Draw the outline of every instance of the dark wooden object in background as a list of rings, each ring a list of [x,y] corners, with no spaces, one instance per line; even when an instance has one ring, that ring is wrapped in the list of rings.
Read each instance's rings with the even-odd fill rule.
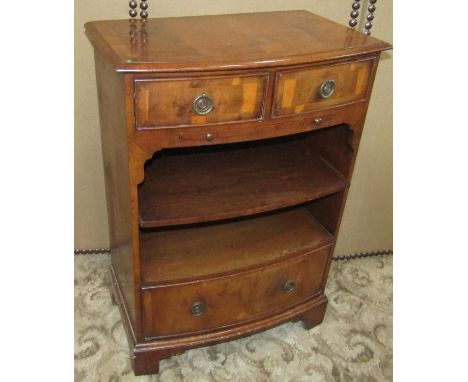
[[[322,322],[327,301],[323,291],[358,148],[380,52],[390,48],[388,44],[304,11],[139,20],[99,21],[86,24],[86,31],[95,49],[95,53],[111,246],[113,294],[121,312],[130,347],[134,374],[157,373],[160,360],[188,349],[244,336],[290,320],[303,320],[307,329]],[[142,29],[141,39],[128,36],[136,28]]]

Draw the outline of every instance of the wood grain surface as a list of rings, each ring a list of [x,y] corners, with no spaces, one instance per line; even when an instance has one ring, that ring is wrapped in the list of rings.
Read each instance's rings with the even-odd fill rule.
[[[309,299],[319,292],[322,282],[330,248],[328,247],[313,253],[238,275],[234,274],[226,277],[186,284],[170,285],[143,291],[145,326],[145,333],[147,337],[161,337],[207,331],[258,319],[262,316],[284,310],[293,305]],[[195,303],[203,304],[204,312],[198,316],[194,316],[191,311],[191,306]],[[284,285],[288,282],[293,282],[295,286],[293,290],[289,292],[284,291]]]
[[[140,240],[142,257],[142,284],[147,287],[184,280],[193,280],[237,273],[245,269],[270,263],[298,254],[311,251],[334,242],[334,237],[323,228],[305,208],[297,208],[290,210],[251,218],[197,226],[186,226],[170,229],[164,229],[142,232]]]
[[[138,30],[144,29],[146,34],[146,43],[140,40],[132,44],[129,34],[130,25],[128,20],[94,21],[85,25],[89,38],[119,71],[182,71],[206,69],[247,68],[266,67],[307,63],[380,51],[391,48],[389,44],[306,11],[280,11],[274,12],[148,19],[146,23],[140,22]]]
[[[292,114],[297,114],[342,104],[346,104],[364,99],[367,91],[372,67],[372,60],[366,60],[343,64],[333,65],[317,68],[278,72],[277,77],[273,112],[274,116],[282,116]],[[321,98],[319,91],[321,84],[328,80],[333,80],[336,84],[336,88],[332,95],[328,98]]]
[[[349,181],[320,157],[315,154],[306,143],[308,138],[314,139],[311,135],[295,136],[289,139],[280,139],[247,144],[222,145],[214,146],[210,149],[188,149],[163,151],[157,154],[145,171],[145,181],[139,188],[140,212],[140,226],[145,228],[210,221],[239,216],[244,216],[303,203],[341,190],[349,185]]]
[[[266,88],[268,75],[258,73],[258,75],[193,78],[172,80],[164,79],[139,79],[135,81],[136,127],[141,128],[184,126],[258,120],[263,118],[264,105],[266,98]],[[213,110],[206,115],[198,115],[194,110],[193,104],[196,97],[204,95],[210,97],[213,102]]]
[[[100,53],[96,51],[95,58],[100,117],[102,143],[108,218],[109,224],[109,235],[112,258],[112,265],[117,279],[120,284],[132,323],[135,327],[139,327],[140,319],[138,312],[135,308],[136,301],[139,296],[139,277],[134,274],[134,268],[139,266],[139,258],[133,256],[133,249],[131,195],[129,171],[129,157],[127,151],[128,146],[125,107],[125,88],[120,75],[116,73]]]

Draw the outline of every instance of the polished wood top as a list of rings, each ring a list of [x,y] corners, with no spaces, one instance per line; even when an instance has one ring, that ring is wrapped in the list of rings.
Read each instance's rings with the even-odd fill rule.
[[[391,45],[369,36],[306,11],[282,11],[275,12],[183,17],[147,19],[146,21],[136,20],[134,29],[137,33],[133,43],[130,34],[132,28],[130,20],[95,21],[85,24],[87,34],[94,45],[115,67],[119,71],[180,71],[255,68],[308,63],[341,58],[390,49]]]

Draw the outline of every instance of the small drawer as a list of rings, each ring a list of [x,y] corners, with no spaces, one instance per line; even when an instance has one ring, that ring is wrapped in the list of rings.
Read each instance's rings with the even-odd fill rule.
[[[242,129],[225,128],[224,126],[216,126],[212,128],[204,128],[198,129],[193,127],[181,132],[177,132],[178,136],[178,144],[181,146],[194,146],[216,144],[239,142],[239,141],[252,139],[258,137],[258,132],[256,131],[250,126],[245,125]]]
[[[324,67],[278,72],[277,74],[273,108],[273,117],[278,117],[303,113],[325,108],[347,104],[365,99],[372,70],[373,60],[355,62]]]
[[[322,284],[330,250],[329,246],[314,252],[291,259],[280,263],[234,275],[197,282],[155,287],[143,290],[144,318],[144,330],[146,338],[163,337],[175,335],[208,331],[216,328],[235,325],[281,311],[289,307],[306,300],[318,292]]]
[[[268,74],[260,74],[256,75],[171,79],[135,79],[135,103],[136,123],[137,129],[152,128],[175,127],[198,125],[204,125],[259,120],[263,119],[263,114]]]

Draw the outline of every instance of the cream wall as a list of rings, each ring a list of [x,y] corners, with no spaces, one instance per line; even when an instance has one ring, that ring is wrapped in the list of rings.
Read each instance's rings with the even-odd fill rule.
[[[83,24],[88,21],[104,19],[121,19],[127,17],[128,0],[75,0],[75,248],[96,248],[109,247],[104,182],[94,66],[93,50],[84,33]],[[355,170],[335,255],[392,248],[392,53],[384,53],[381,59]],[[180,0],[148,0],[150,17],[161,17],[265,11],[305,9],[343,24],[348,23],[352,0],[331,0],[327,1],[311,0],[200,0],[196,1]],[[377,4],[372,35],[392,43],[392,0],[380,0]]]

